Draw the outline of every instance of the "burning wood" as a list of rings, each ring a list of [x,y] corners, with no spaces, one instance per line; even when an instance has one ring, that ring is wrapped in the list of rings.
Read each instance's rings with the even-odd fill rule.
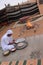
[[[23,23],[24,22],[25,24],[26,20],[30,17],[29,16],[25,16],[19,19],[19,21]]]
[[[28,20],[26,24],[26,27],[31,28],[33,28],[35,26]]]

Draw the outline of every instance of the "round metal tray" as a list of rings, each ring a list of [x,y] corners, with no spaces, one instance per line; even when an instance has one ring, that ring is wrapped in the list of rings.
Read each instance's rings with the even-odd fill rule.
[[[26,48],[28,45],[29,44],[25,41],[24,41],[22,42],[21,42],[16,45],[16,49],[19,50]]]

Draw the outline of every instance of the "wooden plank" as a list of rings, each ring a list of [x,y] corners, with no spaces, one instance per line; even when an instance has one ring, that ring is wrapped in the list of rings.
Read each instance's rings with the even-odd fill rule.
[[[12,61],[12,64],[10,65],[15,65],[16,63],[16,61]]]
[[[26,65],[37,65],[37,60],[33,59],[35,60],[31,59],[33,60],[27,60],[27,61]]]
[[[43,65],[43,59],[41,59],[41,65]]]
[[[4,61],[0,64],[3,65],[9,65],[10,62],[8,61]]]
[[[23,61],[19,61],[18,65],[23,65]]]

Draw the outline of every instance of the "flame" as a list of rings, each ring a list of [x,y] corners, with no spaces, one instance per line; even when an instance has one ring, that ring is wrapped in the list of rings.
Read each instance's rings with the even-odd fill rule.
[[[27,21],[26,26],[28,27],[32,27],[33,26],[31,22],[29,21]]]

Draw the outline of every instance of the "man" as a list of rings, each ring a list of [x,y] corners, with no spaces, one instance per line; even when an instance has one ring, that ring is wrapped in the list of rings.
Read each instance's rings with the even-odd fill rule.
[[[12,37],[13,32],[11,31],[13,30],[8,30],[5,35],[1,38],[1,42],[2,50],[5,51],[9,50],[10,51],[15,51],[16,49],[14,45],[13,46],[14,41]]]

